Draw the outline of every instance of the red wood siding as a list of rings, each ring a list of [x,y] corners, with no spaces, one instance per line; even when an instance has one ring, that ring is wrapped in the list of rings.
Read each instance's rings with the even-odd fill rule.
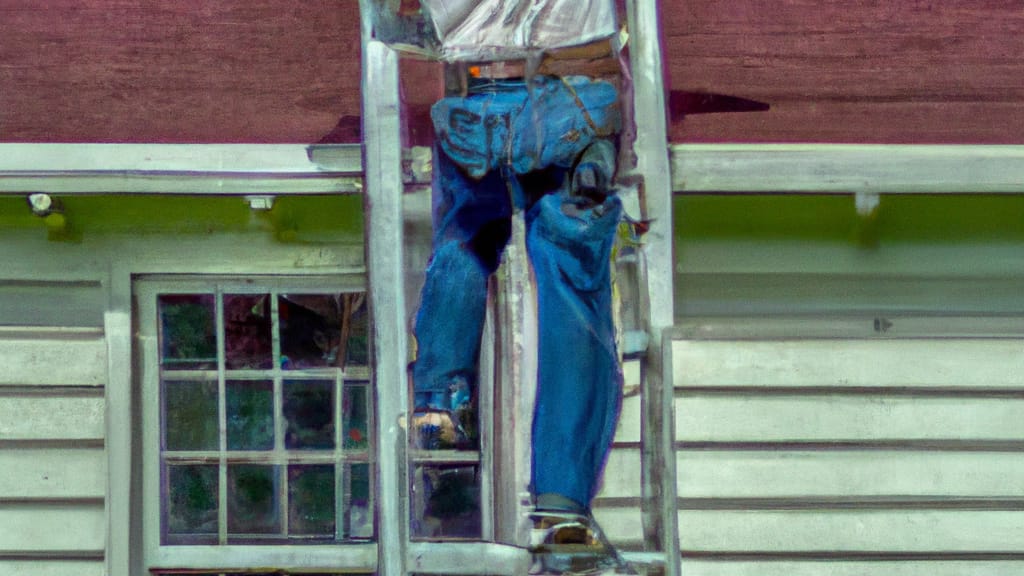
[[[359,88],[359,24],[357,0],[0,0],[0,142],[316,142],[332,131],[342,117],[348,116],[332,139],[358,142]]]
[[[359,140],[359,26],[356,0],[0,0],[0,142],[302,142]],[[913,143],[1020,143],[1024,138],[1024,11],[1017,0],[783,0],[767,3],[754,0],[661,0],[667,63],[673,89],[734,95],[772,104],[769,112],[692,115],[672,124],[673,142],[779,141]],[[426,68],[408,67],[405,89],[413,113],[428,105],[420,95],[436,93],[436,82],[425,91]],[[425,140],[419,125],[409,127],[412,142]]]
[[[673,89],[719,93],[768,102],[772,110],[765,112],[691,115],[672,125],[671,140],[692,142],[743,142],[1016,143],[1024,142],[1024,10],[1018,0],[781,0],[773,2],[754,0],[661,0],[667,63]]]

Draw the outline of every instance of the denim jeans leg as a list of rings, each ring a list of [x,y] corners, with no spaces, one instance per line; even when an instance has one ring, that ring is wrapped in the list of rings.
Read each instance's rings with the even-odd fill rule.
[[[565,212],[562,203],[571,201],[560,193],[542,197],[527,215],[527,246],[535,274],[538,293],[539,347],[538,387],[533,426],[533,482],[535,494],[559,494],[587,508],[594,495],[611,443],[619,410],[621,381],[611,307],[610,255],[621,212],[621,201],[613,195],[596,208]]]
[[[418,348],[413,368],[415,402],[416,408],[452,409],[448,396],[449,386],[458,381],[475,387],[481,334],[485,315],[487,279],[496,268],[509,235],[511,208],[506,185],[498,173],[492,171],[479,180],[469,177],[435,145],[434,155],[433,200],[434,233],[433,252],[427,270],[414,330]]]

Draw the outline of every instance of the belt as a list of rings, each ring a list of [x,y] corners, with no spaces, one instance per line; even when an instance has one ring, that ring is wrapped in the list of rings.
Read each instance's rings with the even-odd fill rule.
[[[485,63],[469,64],[467,70],[469,77],[483,79],[501,79],[522,78],[527,75],[527,62],[524,60],[505,60]]]
[[[598,40],[582,45],[548,50],[533,72],[540,74],[562,76],[573,75],[598,76],[617,75],[619,63],[609,40]],[[512,59],[508,60],[466,63],[465,73],[469,78],[498,79],[525,78],[530,69],[526,59]]]

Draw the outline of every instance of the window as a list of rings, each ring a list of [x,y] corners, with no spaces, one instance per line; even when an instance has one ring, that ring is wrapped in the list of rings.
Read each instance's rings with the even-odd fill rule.
[[[156,573],[163,567],[216,568],[215,574],[263,566],[329,572],[339,568],[372,568],[376,560],[374,519],[373,392],[370,384],[369,341],[370,328],[365,294],[350,282],[302,279],[163,281],[147,278],[136,285],[143,359],[142,376],[145,535],[148,567]],[[293,545],[305,547],[299,563],[285,552]]]
[[[352,574],[331,573],[317,572],[282,572],[278,571],[270,572],[241,572],[237,573],[229,572],[190,572],[173,571],[167,572],[163,571],[159,571],[155,573],[164,576],[294,576],[352,576]]]

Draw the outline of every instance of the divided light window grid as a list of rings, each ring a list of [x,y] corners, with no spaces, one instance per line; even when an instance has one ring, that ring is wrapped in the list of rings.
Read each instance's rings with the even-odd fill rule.
[[[162,291],[157,294],[156,311],[159,358],[160,478],[160,537],[163,545],[288,544],[323,544],[372,540],[374,536],[372,480],[372,392],[369,385],[369,325],[363,292],[318,292],[212,284],[208,290]]]

